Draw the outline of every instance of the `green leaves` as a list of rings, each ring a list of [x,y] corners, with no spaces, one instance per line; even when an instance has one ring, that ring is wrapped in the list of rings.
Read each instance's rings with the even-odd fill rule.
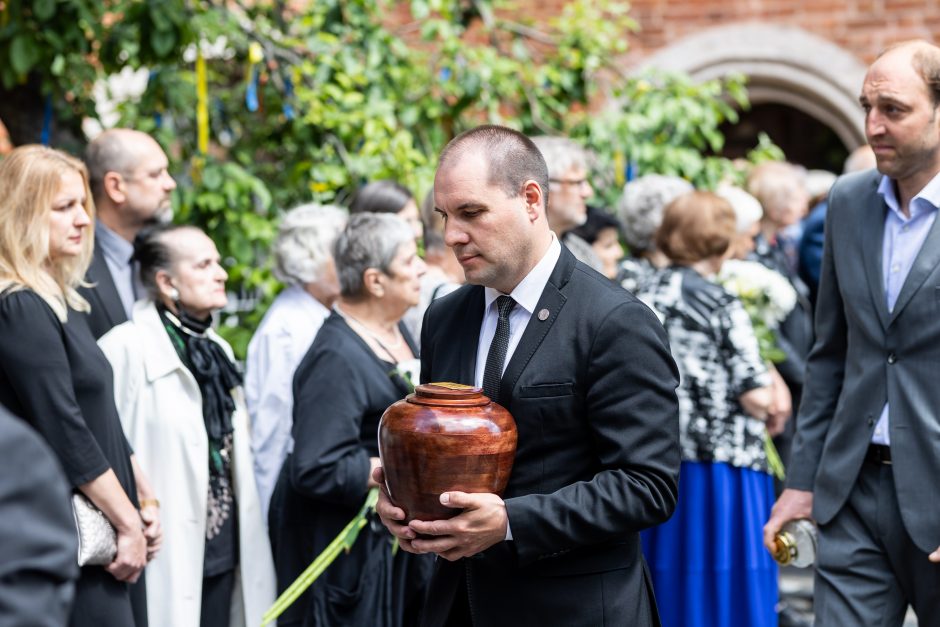
[[[39,61],[41,54],[39,48],[34,40],[28,33],[20,33],[15,36],[10,44],[9,53],[10,63],[14,72],[20,77],[24,77],[33,67]]]

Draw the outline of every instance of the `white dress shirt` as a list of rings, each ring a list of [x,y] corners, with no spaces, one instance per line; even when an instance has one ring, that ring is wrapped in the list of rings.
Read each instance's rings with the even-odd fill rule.
[[[509,295],[515,300],[516,304],[509,316],[510,336],[501,374],[504,372],[527,326],[561,254],[561,246],[553,233],[551,244],[541,260]],[[483,375],[487,357],[498,323],[498,310],[494,303],[502,293],[490,287],[484,287],[484,315],[479,338],[474,382],[476,387],[482,387]],[[506,540],[513,540],[508,518]]]
[[[886,214],[883,241],[883,251],[882,266],[887,308],[889,312],[893,310],[901,289],[926,238],[936,218],[940,204],[940,175],[936,175],[909,203],[910,218],[906,217],[901,211],[892,180],[886,176],[882,177],[878,190],[889,209]],[[889,404],[885,403],[871,438],[871,443],[890,446],[889,417]]]
[[[509,295],[517,302],[510,314],[510,336],[502,373],[509,362],[535,309],[561,253],[561,246],[553,234],[550,246],[540,261]],[[477,355],[474,383],[477,387],[482,387],[483,375],[487,357],[498,323],[498,311],[494,301],[503,293],[490,287],[484,287],[484,316],[480,332]]]
[[[248,347],[244,388],[251,424],[251,447],[253,452],[255,476],[265,522],[271,498],[284,460],[293,447],[291,432],[293,399],[292,386],[294,373],[313,342],[319,329],[330,314],[330,310],[299,286],[289,286],[276,298],[262,320]]]

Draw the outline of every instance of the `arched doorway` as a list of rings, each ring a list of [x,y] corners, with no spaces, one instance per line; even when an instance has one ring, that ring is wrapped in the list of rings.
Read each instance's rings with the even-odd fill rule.
[[[754,105],[747,111],[741,112],[739,122],[722,124],[721,130],[727,140],[722,155],[731,158],[743,157],[756,143],[760,132],[766,133],[775,144],[781,148],[789,161],[800,164],[808,169],[819,169],[840,173],[849,150],[835,132],[823,123],[798,109],[778,103],[762,103]]]
[[[866,68],[857,58],[831,42],[796,27],[750,22],[709,29],[683,39],[661,50],[643,61],[641,69],[649,68],[682,71],[699,80],[709,80],[737,72],[747,76],[751,111],[742,112],[739,125],[725,127],[729,154],[754,146],[758,131],[764,131],[784,149],[788,159],[806,166],[841,171],[840,159],[865,141],[862,114],[857,99]]]

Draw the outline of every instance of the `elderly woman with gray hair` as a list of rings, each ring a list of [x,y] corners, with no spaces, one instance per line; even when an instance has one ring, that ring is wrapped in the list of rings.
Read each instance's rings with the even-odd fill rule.
[[[262,320],[248,347],[245,382],[246,400],[251,420],[251,439],[254,458],[254,468],[263,514],[266,521],[271,497],[284,460],[292,447],[291,431],[293,399],[291,384],[295,370],[312,343],[339,293],[339,285],[332,257],[332,245],[348,220],[345,210],[334,206],[307,204],[288,211],[281,220],[274,246],[275,276],[287,285],[274,301]]]
[[[379,420],[386,408],[412,391],[409,380],[417,376],[417,348],[401,320],[406,310],[418,303],[425,264],[418,256],[413,234],[406,222],[392,214],[353,214],[334,246],[333,253],[341,290],[334,307],[296,371],[293,382],[293,450],[283,465],[271,503],[270,530],[280,591],[286,589],[357,513],[371,488],[377,486],[371,473],[379,464],[376,436]],[[355,625],[382,627],[415,623],[415,613],[422,603],[425,560],[402,551],[392,553],[391,537],[381,524],[366,524],[351,551],[340,556],[281,617],[278,625],[330,626]]]
[[[644,289],[655,275],[657,270],[669,265],[669,261],[655,246],[655,235],[662,221],[664,208],[673,200],[686,193],[693,191],[693,186],[687,181],[679,177],[654,174],[648,174],[627,183],[624,187],[624,192],[618,205],[618,212],[623,229],[624,240],[628,247],[630,255],[621,262],[617,281],[628,291],[635,293]]]

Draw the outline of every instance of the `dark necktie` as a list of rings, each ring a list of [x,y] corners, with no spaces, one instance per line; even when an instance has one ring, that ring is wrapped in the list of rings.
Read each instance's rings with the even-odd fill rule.
[[[510,296],[503,295],[496,299],[498,311],[498,323],[488,352],[483,375],[483,390],[485,395],[495,402],[499,402],[499,389],[510,336],[510,329],[509,316],[516,303]]]

